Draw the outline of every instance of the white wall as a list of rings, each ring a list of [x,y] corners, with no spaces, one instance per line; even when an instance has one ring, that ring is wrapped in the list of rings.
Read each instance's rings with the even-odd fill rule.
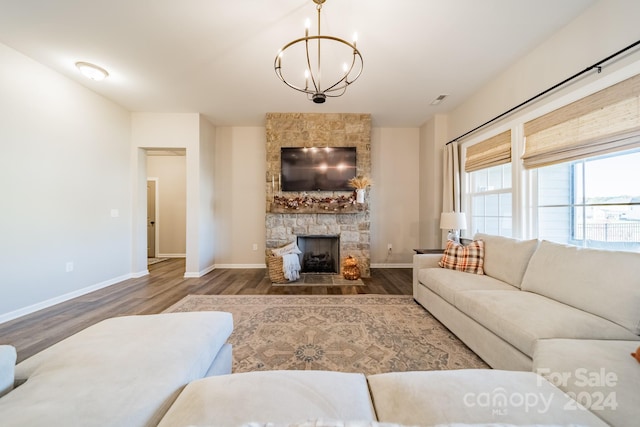
[[[198,234],[199,238],[198,243],[198,270],[199,274],[210,271],[215,267],[215,223],[216,219],[215,212],[215,146],[216,130],[214,126],[201,116],[199,122],[200,129],[199,134],[199,201]]]
[[[450,114],[449,137],[454,138],[513,107],[640,39],[640,26],[637,21],[640,14],[640,3],[636,0],[600,0],[573,21],[489,82]],[[637,54],[622,61],[605,65],[600,75],[594,71],[555,96],[559,96],[582,85],[586,85],[604,77],[637,58]],[[554,96],[546,98],[543,102],[553,100]]]
[[[216,129],[215,156],[215,205],[216,267],[255,267],[264,266],[265,243],[266,155],[266,136],[264,127],[225,127]],[[258,250],[253,250],[253,243],[258,244]]]
[[[442,248],[442,231],[439,227],[440,215],[442,211],[443,159],[443,147],[446,143],[448,138],[448,117],[444,115],[437,115],[420,127],[420,151],[419,155],[420,165],[419,171],[420,195],[419,217],[420,221],[419,248]]]
[[[130,277],[131,242],[130,143],[130,113],[117,105],[0,43],[0,191],[1,197],[0,246],[0,321],[8,320],[83,293]],[[65,272],[68,262],[73,262],[73,271]]]
[[[207,228],[212,218],[207,210],[214,190],[206,185],[206,178],[212,175],[211,166],[213,159],[212,151],[214,130],[198,113],[132,113],[132,152],[134,168],[133,193],[134,224],[133,239],[134,254],[133,261],[135,274],[143,274],[146,270],[146,172],[145,149],[154,148],[186,148],[186,185],[187,189],[186,250],[186,260],[185,277],[199,277],[214,269],[212,243],[213,235]]]
[[[185,256],[186,252],[186,156],[147,156],[147,174],[149,178],[157,178],[157,190],[158,196],[157,200],[156,225],[158,236],[158,251],[156,256],[160,257],[169,256],[174,257]]]
[[[419,143],[420,137],[418,128],[373,128],[371,133],[372,155],[372,178],[374,182],[371,190],[371,263],[373,268],[400,264],[406,266],[412,262],[413,249],[419,247],[419,202],[420,187],[419,170]],[[388,254],[387,246],[390,242],[393,250]]]

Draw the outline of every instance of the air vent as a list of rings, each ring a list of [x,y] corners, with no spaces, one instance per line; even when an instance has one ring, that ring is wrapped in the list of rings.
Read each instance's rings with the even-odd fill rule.
[[[434,106],[439,104],[449,95],[445,94],[441,94],[430,103],[430,105]]]

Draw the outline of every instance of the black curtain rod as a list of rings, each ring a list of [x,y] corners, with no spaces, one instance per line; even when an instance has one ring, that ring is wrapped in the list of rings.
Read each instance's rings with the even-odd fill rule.
[[[521,103],[495,117],[476,127],[452,140],[444,145],[448,145],[461,139],[494,122],[522,107],[558,88],[592,70],[597,68],[597,72],[600,73],[602,68],[602,64],[603,64],[620,55],[632,49],[640,44],[640,39],[630,45],[601,60],[598,62],[571,76]]]

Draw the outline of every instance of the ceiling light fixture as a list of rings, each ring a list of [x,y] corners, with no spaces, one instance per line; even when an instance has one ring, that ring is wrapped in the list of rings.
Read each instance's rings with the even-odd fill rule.
[[[327,97],[338,97],[343,95],[350,84],[357,80],[363,69],[363,61],[362,56],[356,46],[357,36],[355,35],[352,43],[333,36],[321,35],[320,28],[320,15],[323,3],[327,0],[312,0],[316,4],[317,14],[317,35],[309,35],[310,23],[308,19],[305,26],[305,37],[296,39],[288,43],[278,53],[274,62],[275,73],[288,86],[298,91],[306,93],[309,99],[316,103],[324,103]],[[283,58],[286,52],[292,56],[293,62],[297,61],[301,63],[303,72],[299,69],[285,77],[283,70]],[[330,49],[332,55],[326,56],[321,69],[321,45]],[[341,55],[346,59],[340,67],[338,59]],[[300,47],[304,43],[304,52]],[[343,53],[335,53],[341,50]]]
[[[109,73],[104,69],[96,65],[86,62],[76,62],[76,66],[83,75],[88,78],[95,81],[101,81],[108,77]]]

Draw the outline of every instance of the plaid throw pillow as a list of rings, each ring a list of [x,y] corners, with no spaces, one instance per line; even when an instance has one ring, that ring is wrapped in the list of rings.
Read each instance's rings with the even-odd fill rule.
[[[484,242],[481,240],[475,240],[466,246],[458,244],[452,241],[448,241],[447,246],[439,263],[440,267],[454,270],[483,275]]]

